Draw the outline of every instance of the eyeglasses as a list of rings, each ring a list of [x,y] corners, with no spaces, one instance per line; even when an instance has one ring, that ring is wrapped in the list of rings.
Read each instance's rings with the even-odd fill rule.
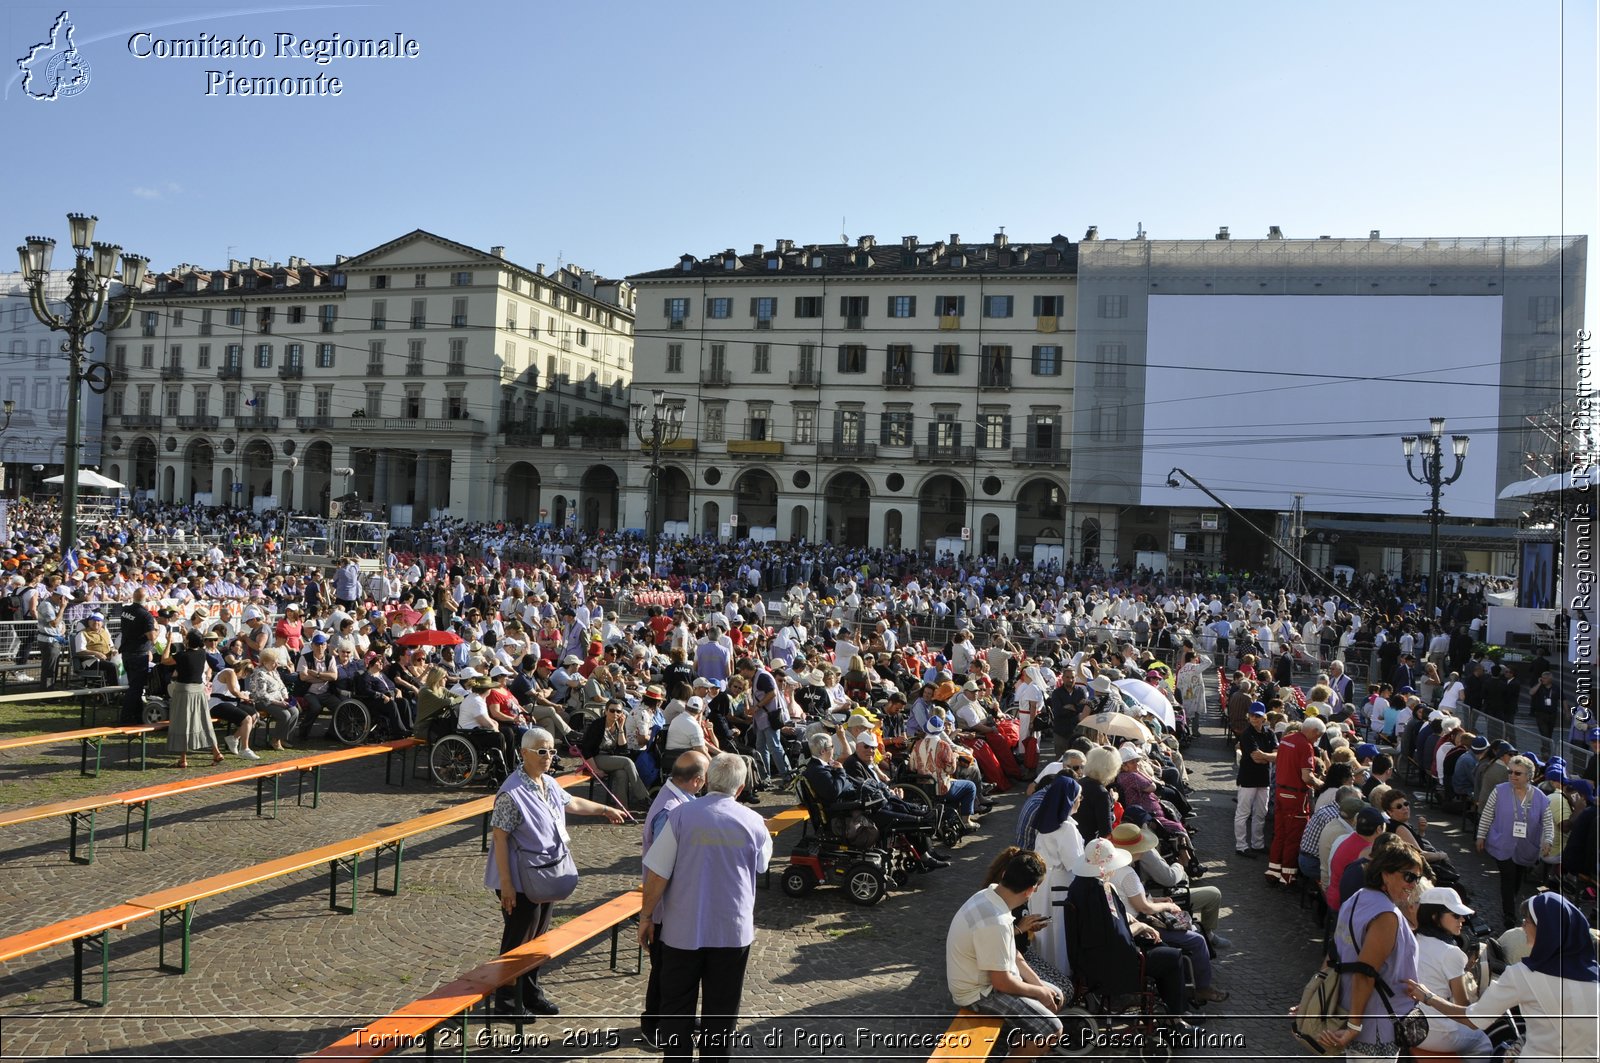
[[[1400,872],[1404,881],[1408,884],[1415,884],[1423,877],[1420,873],[1413,871]]]
[[[1528,774],[1524,769],[1513,769],[1508,771],[1508,775],[1517,776],[1524,776]]]
[[[1409,802],[1401,800],[1394,803],[1390,808],[1397,809],[1409,807]]]
[[[525,751],[537,756],[552,756],[556,750],[552,747],[529,748]]]

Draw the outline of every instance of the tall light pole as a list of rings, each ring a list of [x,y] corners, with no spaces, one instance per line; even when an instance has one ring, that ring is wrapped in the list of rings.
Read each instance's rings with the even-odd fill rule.
[[[1430,521],[1429,622],[1434,622],[1437,616],[1440,596],[1440,526],[1443,514],[1440,502],[1442,488],[1457,481],[1462,473],[1470,439],[1467,435],[1451,436],[1451,447],[1455,460],[1454,473],[1446,478],[1443,473],[1443,436],[1445,417],[1432,417],[1430,421],[1430,434],[1422,437],[1406,436],[1401,439],[1408,473],[1414,481],[1431,489],[1431,506],[1427,513]],[[1421,442],[1421,475],[1413,467],[1413,458]]]
[[[56,240],[30,235],[17,252],[35,318],[52,330],[67,333],[61,349],[70,359],[63,485],[63,505],[60,546],[63,559],[75,548],[80,440],[79,407],[80,383],[85,383],[97,393],[105,393],[110,383],[105,363],[85,364],[86,338],[97,332],[102,334],[123,327],[133,314],[134,299],[144,279],[148,258],[123,252],[119,245],[93,241],[97,216],[73,213],[67,215],[75,262],[70,272],[65,316],[53,312],[47,302],[47,288]],[[126,301],[104,321],[100,319],[120,257]]]
[[[650,579],[655,577],[658,529],[659,485],[661,469],[661,454],[664,447],[676,442],[682,434],[684,410],[682,406],[667,403],[664,390],[656,389],[651,392],[651,404],[635,403],[631,405],[633,429],[640,443],[650,454],[649,477],[647,492],[647,536]]]

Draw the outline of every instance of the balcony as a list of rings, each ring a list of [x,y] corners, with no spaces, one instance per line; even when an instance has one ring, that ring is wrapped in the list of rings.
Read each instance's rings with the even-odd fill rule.
[[[979,386],[980,390],[1010,390],[1012,386],[1012,375],[1009,368],[1002,369],[990,367],[985,367],[980,371]]]
[[[807,387],[818,387],[820,383],[820,374],[816,368],[804,368],[789,371],[788,379],[790,386]]]
[[[279,366],[278,375],[281,380],[299,380],[303,378],[303,365],[296,363]]]
[[[280,418],[272,416],[258,415],[247,415],[234,418],[235,430],[242,430],[275,432],[279,430]]]
[[[1038,464],[1061,465],[1066,464],[1071,451],[1056,445],[1050,447],[1028,447],[1012,448],[1012,461],[1016,464]]]
[[[384,363],[381,361],[369,361],[366,370],[367,377],[382,377],[384,374]]]
[[[410,377],[420,377],[425,375],[425,363],[419,361],[417,362],[407,362],[405,369],[405,376]]]
[[[327,416],[313,416],[309,417],[296,417],[296,429],[300,431],[331,430],[334,426],[334,418]]]
[[[883,387],[893,389],[913,388],[914,384],[914,374],[912,370],[903,368],[892,368],[885,371],[883,375]]]
[[[123,414],[120,419],[121,426],[130,429],[159,429],[161,424],[161,416],[153,414]]]
[[[784,453],[784,442],[776,440],[730,440],[726,442],[727,453],[731,456],[766,459],[781,458]]]
[[[451,362],[447,364],[445,375],[455,377],[461,377],[466,375],[466,366],[464,362]]]
[[[165,382],[168,381],[181,381],[184,377],[184,370],[181,365],[171,364],[162,367],[160,373],[160,379]]]
[[[129,372],[126,365],[108,366],[108,378],[113,383],[119,383],[126,382],[129,378]]]
[[[700,383],[702,387],[729,387],[731,383],[731,375],[726,368],[710,368],[702,371],[700,375]]]
[[[52,427],[61,427],[65,425],[66,421],[66,410],[52,409],[47,411],[46,418],[47,424]]]
[[[331,418],[330,428],[363,431],[380,431],[435,434],[484,434],[486,430],[483,420],[471,418],[348,417],[344,418]]]
[[[877,444],[863,441],[848,442],[832,441],[818,441],[817,446],[817,455],[820,460],[845,461],[871,461],[877,458]]]
[[[975,461],[976,447],[950,444],[936,444],[934,445],[919,445],[914,448],[914,460],[920,463],[936,463],[940,464],[971,463]]]
[[[180,415],[176,418],[177,428],[185,430],[217,430],[220,425],[220,418],[216,416],[200,415]]]
[[[217,372],[217,376],[219,380],[242,380],[242,365],[222,365]]]

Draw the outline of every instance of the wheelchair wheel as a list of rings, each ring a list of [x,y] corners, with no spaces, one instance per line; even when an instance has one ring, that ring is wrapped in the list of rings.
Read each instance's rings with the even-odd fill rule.
[[[885,897],[888,891],[888,880],[883,870],[873,863],[863,861],[852,865],[846,869],[845,884],[847,895],[852,903],[865,907],[877,904]]]
[[[477,772],[478,756],[476,749],[466,737],[458,734],[450,734],[433,743],[429,755],[429,768],[435,783],[447,788],[460,788],[471,782]]]
[[[368,710],[362,702],[354,699],[343,700],[333,711],[330,732],[337,742],[347,747],[359,744],[365,740],[371,728],[371,718]]]
[[[1099,1026],[1094,1016],[1084,1008],[1073,1006],[1062,1009],[1058,1016],[1063,1023],[1063,1035],[1048,1055],[1052,1058],[1076,1058],[1090,1055],[1097,1046]]]
[[[929,790],[918,784],[905,782],[895,784],[902,792],[904,801],[913,804],[919,804],[928,809],[931,814],[938,815],[942,806],[934,801]]]
[[[148,697],[143,700],[142,713],[142,719],[145,724],[152,725],[166,721],[169,717],[169,705],[165,699],[157,697]]]
[[[783,892],[791,897],[801,897],[812,891],[817,884],[816,880],[812,872],[807,868],[796,865],[788,868],[783,876],[782,883]]]

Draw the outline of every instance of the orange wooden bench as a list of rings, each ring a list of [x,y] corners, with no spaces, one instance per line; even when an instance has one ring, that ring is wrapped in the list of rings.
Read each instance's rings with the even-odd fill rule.
[[[369,850],[375,853],[374,889],[378,892],[398,893],[403,845],[407,838],[479,815],[483,817],[482,849],[488,848],[488,819],[496,797],[490,795],[351,838],[129,899],[129,903],[159,912],[158,965],[164,970],[186,973],[189,966],[193,912],[199,901],[324,864],[328,865],[329,910],[354,915],[358,909],[361,854]],[[167,966],[164,957],[166,927],[175,920],[182,920],[182,957],[178,967]],[[378,891],[382,850],[392,847],[396,854],[393,884],[390,891]],[[348,906],[339,905],[339,886],[344,874],[349,878],[350,898]],[[587,780],[584,775],[565,775],[556,781],[567,788]]]
[[[70,941],[74,950],[74,1000],[95,1006],[95,1001],[85,999],[83,993],[85,950],[91,947],[99,948],[101,973],[101,994],[97,1006],[105,1006],[109,993],[110,930],[126,928],[131,923],[154,914],[149,910],[132,904],[125,903],[55,923],[48,926],[0,939],[0,962],[4,962]]]
[[[988,1059],[1002,1030],[1004,1020],[997,1016],[981,1014],[963,1007],[952,1021],[929,1058],[930,1063],[936,1060],[981,1063]]]
[[[452,1020],[461,1022],[461,1045],[470,1044],[467,1027],[471,1009],[526,973],[576,949],[608,930],[611,934],[611,968],[616,970],[619,934],[624,923],[641,915],[642,894],[637,888],[606,901],[542,935],[470,971],[391,1014],[359,1028],[306,1059],[374,1060],[398,1049],[426,1044],[429,1057],[433,1055],[437,1028]],[[642,965],[642,949],[637,960]]]
[[[135,810],[142,812],[141,850],[148,850],[151,824],[151,803],[157,799],[249,781],[257,782],[256,813],[262,815],[267,781],[272,783],[273,816],[277,814],[279,798],[279,778],[291,772],[298,772],[297,803],[303,804],[305,776],[313,776],[312,809],[320,804],[320,772],[324,766],[380,754],[393,754],[420,742],[412,737],[389,743],[336,750],[158,784],[120,793],[22,808],[0,813],[0,828],[65,815],[70,822],[69,851],[72,862],[93,863],[97,809],[123,806],[126,810],[125,847],[132,833],[131,823]],[[78,856],[79,829],[87,829],[87,856],[81,860]]]
[[[125,738],[128,743],[128,761],[132,761],[133,744],[136,739],[139,744],[139,770],[147,770],[147,745],[150,734],[167,729],[168,723],[163,723],[133,726],[91,727],[59,732],[52,732],[0,740],[0,752],[38,747],[74,741],[81,741],[80,775],[87,777],[98,777],[101,769],[103,744],[107,738]],[[94,755],[94,770],[89,770],[89,755],[92,748]]]

